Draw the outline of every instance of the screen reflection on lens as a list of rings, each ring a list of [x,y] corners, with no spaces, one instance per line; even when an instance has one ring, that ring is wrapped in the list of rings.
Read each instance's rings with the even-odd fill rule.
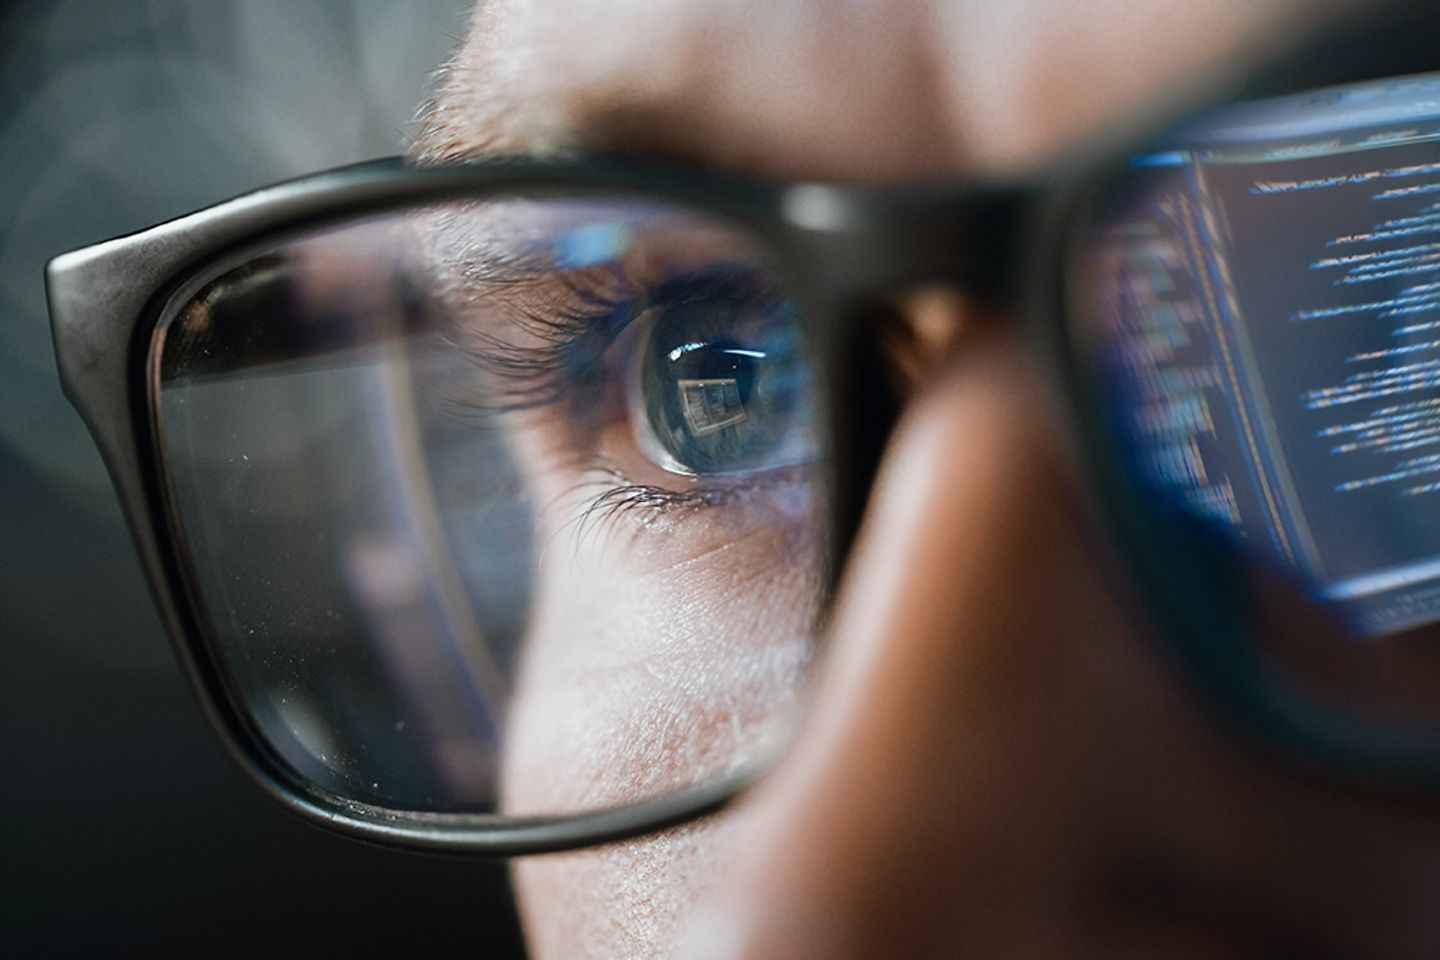
[[[1440,722],[1440,668],[1433,642],[1440,606],[1440,84],[1440,76],[1419,76],[1315,92],[1217,109],[1131,160],[1127,169],[1112,180],[1071,257],[1077,308],[1072,338],[1103,403],[1110,441],[1153,509],[1183,517],[1202,536],[1220,536],[1242,566],[1255,602],[1261,656],[1311,695],[1389,719]]]

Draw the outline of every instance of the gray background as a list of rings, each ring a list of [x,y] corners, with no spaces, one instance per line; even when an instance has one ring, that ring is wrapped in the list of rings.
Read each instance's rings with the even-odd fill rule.
[[[501,865],[405,855],[333,838],[293,820],[261,796],[224,757],[174,665],[101,464],[56,381],[41,284],[42,263],[56,253],[159,221],[274,180],[398,150],[431,74],[464,32],[466,0],[67,0],[10,2],[0,9],[0,764],[0,956],[41,956],[410,956],[444,946],[482,957],[516,956],[520,950]]]

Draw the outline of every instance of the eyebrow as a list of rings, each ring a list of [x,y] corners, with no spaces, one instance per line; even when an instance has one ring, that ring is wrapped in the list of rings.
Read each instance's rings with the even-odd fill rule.
[[[629,155],[751,176],[848,182],[899,182],[1014,171],[1052,159],[1061,149],[1124,115],[1195,92],[1268,53],[1274,42],[1312,27],[1365,0],[1221,0],[1175,6],[1164,0],[1138,2],[1125,30],[1097,21],[1073,0],[980,4],[895,0],[889,3],[833,3],[826,0],[680,0],[659,5],[598,0],[480,0],[464,43],[440,73],[434,97],[421,114],[409,155],[416,163],[433,164],[507,156],[573,158],[589,153]],[[1141,29],[1156,17],[1163,30]]]
[[[538,158],[562,159],[586,152],[621,152],[610,146],[622,140],[625,151],[661,156],[675,152],[659,141],[674,139],[652,135],[669,128],[653,105],[634,104],[576,111],[564,86],[543,88],[518,96],[501,82],[493,51],[487,50],[473,31],[437,73],[433,95],[420,109],[406,157],[419,164],[451,163],[520,155]]]
[[[464,43],[439,73],[433,97],[421,112],[408,156],[416,163],[437,164],[518,155],[543,158],[572,158],[595,153],[636,156],[692,167],[773,178],[855,181],[909,179],[953,173],[964,150],[953,138],[945,73],[937,61],[940,49],[929,34],[928,4],[901,0],[884,13],[814,0],[785,3],[782,16],[770,0],[729,0],[717,7],[697,3],[689,17],[667,5],[665,14],[677,14],[643,35],[631,29],[645,22],[610,25],[608,12],[588,33],[569,26],[551,29],[543,3],[518,12],[499,4],[482,3]]]
[[[661,96],[640,100],[596,99],[581,109],[572,109],[562,91],[547,91],[535,100],[517,103],[485,81],[485,66],[462,62],[464,48],[440,70],[436,94],[423,106],[406,157],[419,164],[444,164],[520,155],[549,159],[564,159],[587,153],[633,154],[702,168],[714,164],[713,152],[704,148],[707,136],[687,115],[682,104]]]

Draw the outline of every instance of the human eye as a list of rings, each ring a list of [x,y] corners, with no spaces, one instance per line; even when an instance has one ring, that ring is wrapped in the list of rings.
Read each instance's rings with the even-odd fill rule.
[[[774,270],[752,251],[671,216],[660,223],[583,222],[548,238],[543,253],[530,259],[523,284],[508,279],[504,309],[494,310],[496,296],[483,297],[491,309],[467,316],[462,336],[471,356],[497,386],[487,403],[503,412],[512,431],[535,452],[532,482],[550,488],[547,502],[568,501],[584,525],[598,517],[635,513],[642,522],[662,513],[729,505],[796,484],[818,453],[810,371],[796,307]],[[560,477],[568,478],[569,488],[554,487]]]

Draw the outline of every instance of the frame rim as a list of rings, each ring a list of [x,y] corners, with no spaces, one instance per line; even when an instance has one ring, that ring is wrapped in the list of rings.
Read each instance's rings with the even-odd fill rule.
[[[559,163],[507,160],[440,167],[414,167],[394,158],[355,165],[269,187],[138,233],[59,256],[47,266],[46,283],[62,385],[92,433],[112,478],[172,645],[209,720],[227,750],[265,793],[304,818],[353,837],[392,846],[507,856],[612,842],[683,822],[720,808],[756,778],[757,767],[649,801],[575,815],[518,820],[491,815],[406,813],[359,804],[286,782],[238,724],[224,684],[206,655],[184,574],[167,548],[166,500],[150,416],[145,358],[171,288],[229,245],[257,240],[274,229],[302,230],[332,213],[352,218],[422,200],[471,194],[481,182],[489,189],[582,184],[695,205],[743,220],[782,254],[790,278],[839,292],[833,300],[810,300],[841,328],[834,340],[842,353],[853,321],[845,297],[932,278],[1018,303],[1018,318],[1062,401],[1056,405],[1082,451],[1087,490],[1123,568],[1133,579],[1144,606],[1163,625],[1157,646],[1170,652],[1223,721],[1260,733],[1276,755],[1319,778],[1405,792],[1440,789],[1440,738],[1427,738],[1424,750],[1400,743],[1391,724],[1379,738],[1347,722],[1319,724],[1320,714],[1292,696],[1269,697],[1257,671],[1246,677],[1205,653],[1213,634],[1180,613],[1173,588],[1146,558],[1169,548],[1134,508],[1072,354],[1067,259],[1087,194],[1127,155],[1183,120],[1200,98],[1188,97],[1142,113],[1140,120],[1060,156],[1044,182],[913,188],[871,188],[799,183],[779,185],[604,158]],[[1421,26],[1440,27],[1440,13],[1407,8],[1397,16],[1360,15],[1366,30],[1345,19],[1311,44],[1273,64],[1198,86],[1208,102],[1269,96],[1440,68]],[[838,555],[844,556],[859,519],[877,453],[837,436]],[[1222,583],[1212,577],[1210,595],[1221,613],[1237,612]],[[1246,634],[1241,617],[1229,617],[1214,628],[1242,644]],[[880,263],[872,262],[886,237],[901,241]],[[845,412],[843,393],[831,384],[831,408]],[[808,271],[799,262],[819,250]],[[975,244],[983,226],[989,243]]]
[[[232,757],[268,795],[304,818],[357,838],[393,846],[505,856],[545,852],[613,842],[692,820],[723,806],[771,766],[771,757],[656,797],[567,815],[514,818],[492,813],[428,812],[378,806],[334,795],[289,768],[250,721],[213,646],[170,491],[151,376],[152,345],[166,323],[175,294],[239,249],[262,246],[303,232],[423,203],[470,199],[509,192],[574,196],[626,193],[655,201],[687,204],[735,222],[770,247],[803,305],[816,306],[819,288],[839,288],[842,301],[880,276],[956,274],[958,244],[969,244],[972,276],[989,278],[991,248],[975,243],[969,223],[934,220],[881,264],[857,241],[892,223],[896,196],[888,190],[857,190],[820,184],[777,185],[738,178],[698,178],[683,171],[600,158],[568,163],[513,161],[426,168],[387,158],[289,181],[129,235],[59,256],[47,264],[46,283],[62,386],[93,434],[118,494],[171,643],[208,719]],[[982,223],[996,219],[1013,194],[993,191],[961,191],[959,205]],[[903,206],[924,220],[936,190],[910,191]],[[817,311],[802,311],[802,320],[813,333]],[[810,265],[829,265],[822,282]],[[835,338],[815,338],[817,350]]]
[[[1197,690],[1196,702],[1226,731],[1265,753],[1267,760],[1314,781],[1406,800],[1440,792],[1440,729],[1432,735],[1407,730],[1403,722],[1370,719],[1348,704],[1329,705],[1257,655],[1248,592],[1240,587],[1226,546],[1165,515],[1127,474],[1105,423],[1098,385],[1086,376],[1072,336],[1076,297],[1069,270],[1079,229],[1126,154],[1147,144],[1162,143],[1204,110],[1229,104],[1422,74],[1440,75],[1440,53],[1424,41],[1440,28],[1440,11],[1401,4],[1342,18],[1278,58],[1231,80],[1227,96],[1170,117],[1129,142],[1129,150],[1109,153],[1083,150],[1087,169],[1067,182],[1040,211],[1042,222],[1034,228],[1027,262],[1045,265],[1023,306],[1022,319],[1061,395],[1057,408],[1079,450],[1094,515],[1101,519],[1119,570],[1128,576],[1139,606],[1157,622],[1161,652],[1178,667],[1178,678]],[[1176,565],[1178,542],[1184,554]]]

